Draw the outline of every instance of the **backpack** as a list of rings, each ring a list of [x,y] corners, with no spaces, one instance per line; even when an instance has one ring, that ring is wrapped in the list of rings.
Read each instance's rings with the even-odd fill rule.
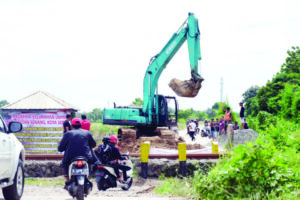
[[[96,154],[98,158],[101,162],[102,164],[106,164],[110,161],[112,160],[112,149],[109,144],[100,144],[98,147],[97,152]]]

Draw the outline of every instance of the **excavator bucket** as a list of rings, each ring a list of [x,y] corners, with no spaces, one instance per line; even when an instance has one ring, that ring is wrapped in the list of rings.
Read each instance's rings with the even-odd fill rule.
[[[201,87],[201,84],[204,79],[198,79],[195,81],[194,79],[183,81],[180,80],[176,78],[174,78],[170,81],[169,85],[172,89],[178,96],[185,97],[193,97],[197,96],[198,93]]]

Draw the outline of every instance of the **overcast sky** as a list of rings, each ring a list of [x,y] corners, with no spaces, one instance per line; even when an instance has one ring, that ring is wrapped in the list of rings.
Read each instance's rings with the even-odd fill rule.
[[[39,90],[44,90],[60,98],[77,107],[82,111],[89,111],[97,107],[103,108],[112,106],[114,101],[119,105],[128,105],[137,97],[143,98],[143,80],[150,58],[159,52],[187,17],[189,12],[195,13],[199,20],[201,50],[202,54],[201,73],[205,80],[197,98],[178,98],[180,108],[193,108],[201,111],[212,106],[215,102],[220,101],[220,81],[222,76],[224,81],[223,99],[227,99],[235,111],[239,111],[238,103],[242,98],[242,93],[254,85],[262,86],[279,71],[287,56],[286,52],[293,46],[300,46],[300,1],[275,1],[252,0],[248,1],[217,1],[197,0],[193,1],[155,0],[148,1],[136,0],[101,1],[27,0],[22,1],[0,0],[0,100],[5,99],[11,103]],[[176,96],[174,92],[167,85],[172,78],[189,79],[190,73],[187,46],[185,42],[181,48],[168,65],[160,77],[158,89],[160,94]]]

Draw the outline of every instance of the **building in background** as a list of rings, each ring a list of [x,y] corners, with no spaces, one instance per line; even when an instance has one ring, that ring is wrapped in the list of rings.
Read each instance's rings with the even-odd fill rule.
[[[19,133],[15,133],[20,142],[21,141],[25,148],[26,154],[32,154],[49,155],[58,154],[57,147],[58,143],[61,139],[63,134],[63,130],[62,125],[65,119],[66,114],[69,113],[74,116],[78,109],[64,101],[44,91],[38,91],[13,103],[7,105],[2,107],[3,117],[7,124],[11,121],[20,121],[23,125],[23,131]]]

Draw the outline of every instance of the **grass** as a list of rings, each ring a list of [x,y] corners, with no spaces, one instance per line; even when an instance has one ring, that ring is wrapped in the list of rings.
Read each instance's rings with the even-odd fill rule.
[[[60,177],[50,178],[25,178],[25,184],[31,185],[48,186],[64,186],[65,182],[65,178],[62,176],[58,176]]]
[[[119,126],[107,125],[105,125],[101,123],[96,123],[92,122],[91,125],[91,131],[95,140],[99,143],[101,143],[100,142],[104,136],[115,135],[117,135],[117,133]]]
[[[166,178],[163,183],[157,187],[156,187],[154,191],[155,193],[164,195],[165,194],[171,194],[176,196],[189,197],[191,196],[192,192],[192,188],[189,183],[187,179],[170,178]]]
[[[186,128],[186,123],[184,122],[178,122],[178,130],[185,130]]]

